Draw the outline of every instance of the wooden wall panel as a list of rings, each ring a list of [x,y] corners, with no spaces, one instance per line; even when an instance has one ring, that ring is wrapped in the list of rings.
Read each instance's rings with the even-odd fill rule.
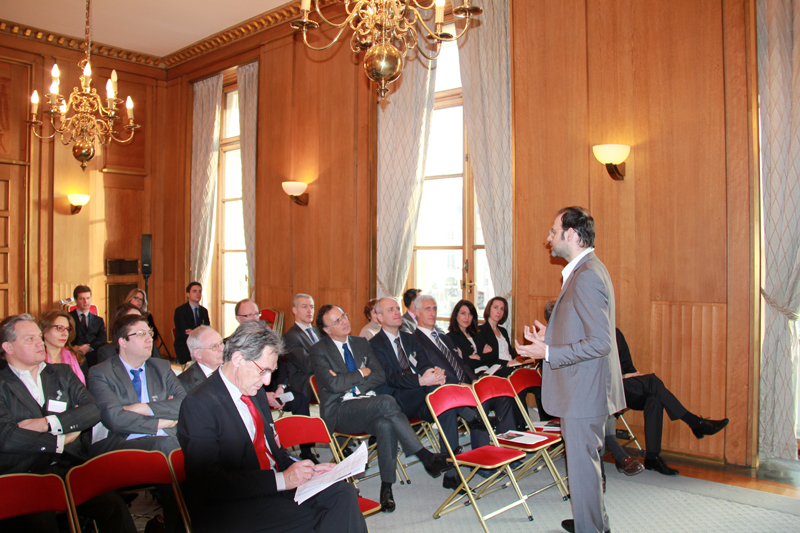
[[[105,188],[105,204],[107,235],[104,255],[106,259],[141,259],[142,224],[141,211],[144,204],[144,192],[140,190]]]

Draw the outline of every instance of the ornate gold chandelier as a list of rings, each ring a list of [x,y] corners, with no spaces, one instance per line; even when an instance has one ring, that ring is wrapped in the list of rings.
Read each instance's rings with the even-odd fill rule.
[[[326,50],[335,44],[348,27],[354,31],[350,40],[351,50],[357,54],[366,49],[363,66],[368,77],[377,83],[377,91],[382,99],[387,95],[389,85],[401,75],[407,51],[416,47],[425,58],[434,60],[439,54],[442,42],[458,40],[468,30],[473,17],[482,13],[482,8],[470,4],[470,0],[464,0],[463,4],[453,9],[453,16],[466,20],[463,30],[455,36],[442,30],[445,0],[432,0],[427,5],[417,0],[343,0],[347,16],[346,20],[340,24],[331,23],[321,13],[318,0],[314,0],[316,12],[322,21],[328,25],[339,29],[338,33],[328,45],[319,48],[309,45],[307,38],[307,30],[319,28],[319,23],[308,19],[312,0],[301,0],[302,19],[291,22],[293,29],[302,31],[304,43],[310,48],[317,51]],[[421,13],[435,8],[434,17],[435,30],[431,30]],[[430,44],[435,45],[435,51],[427,54],[418,38],[419,31]]]
[[[31,120],[27,122],[36,137],[42,139],[49,139],[58,134],[62,143],[66,145],[75,142],[71,152],[84,170],[96,154],[95,143],[106,145],[112,140],[125,145],[132,141],[135,131],[141,126],[134,124],[133,102],[129,96],[126,101],[128,123],[123,128],[130,131],[130,136],[126,139],[118,138],[119,132],[114,130],[114,122],[121,119],[117,112],[117,105],[123,102],[117,98],[117,75],[114,69],[106,85],[106,100],[105,104],[94,88],[91,88],[91,0],[86,0],[86,57],[78,63],[84,74],[80,77],[81,86],[74,88],[67,100],[59,93],[60,73],[56,63],[51,70],[52,81],[43,113],[48,114],[54,131],[52,135],[43,136],[35,130],[44,123],[37,119],[39,100],[38,92],[34,91],[31,98],[32,111]]]

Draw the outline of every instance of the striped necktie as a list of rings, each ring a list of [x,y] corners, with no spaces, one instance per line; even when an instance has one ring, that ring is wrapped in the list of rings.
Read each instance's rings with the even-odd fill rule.
[[[412,373],[409,360],[403,348],[398,336],[394,341],[397,346],[397,356],[402,370],[402,374],[405,375]]]
[[[464,372],[452,353],[441,340],[438,333],[433,329],[432,335],[437,347],[443,354],[455,372],[460,384],[464,382]]]

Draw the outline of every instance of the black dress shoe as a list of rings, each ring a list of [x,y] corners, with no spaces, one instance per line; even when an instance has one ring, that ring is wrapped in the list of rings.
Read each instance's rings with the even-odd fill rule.
[[[619,472],[624,474],[628,476],[632,476],[640,473],[645,470],[644,466],[633,458],[629,456],[624,459],[621,463],[615,461],[616,467]]]
[[[303,451],[299,454],[299,458],[304,460],[308,460],[312,461],[315,465],[320,464],[314,453],[310,451]]]
[[[380,498],[381,512],[390,513],[394,511],[396,507],[391,487],[386,488],[381,488],[380,493]]]
[[[721,420],[712,420],[702,419],[700,425],[692,430],[696,438],[701,439],[707,435],[713,435],[717,433],[727,426],[730,419],[726,418]]]
[[[428,465],[424,467],[427,473],[433,478],[438,478],[445,471],[453,466],[447,462],[448,455],[444,454],[435,454],[432,462]]]
[[[442,485],[444,489],[455,490],[461,485],[461,481],[457,474],[453,476],[444,476]]]
[[[678,475],[680,472],[668,466],[661,456],[658,456],[654,459],[645,458],[644,467],[648,470],[652,470],[660,473],[664,475]]]
[[[574,519],[568,519],[563,521],[562,521],[561,525],[563,529],[570,533],[574,533],[575,529],[574,523]],[[606,532],[606,533],[610,533],[611,531],[609,528]]]

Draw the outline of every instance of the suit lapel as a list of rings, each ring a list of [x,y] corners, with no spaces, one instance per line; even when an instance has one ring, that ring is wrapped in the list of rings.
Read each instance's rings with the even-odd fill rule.
[[[116,377],[121,383],[127,394],[127,398],[125,400],[128,404],[139,403],[142,401],[137,396],[130,374],[126,370],[121,360],[119,354],[112,359],[112,369]],[[149,381],[148,383],[148,394],[149,392]]]
[[[572,283],[574,282],[578,269],[590,259],[596,257],[594,252],[590,252],[581,259],[572,271],[570,275],[560,292],[551,314],[551,323],[557,314],[557,310],[562,299],[566,292],[571,289]]]
[[[39,418],[43,411],[31,394],[25,385],[8,366],[2,372],[9,390],[19,401],[35,418]]]
[[[323,341],[321,341],[325,343],[326,352],[332,363],[342,373],[347,373],[347,369],[342,355],[338,348],[334,342],[330,337],[325,337]],[[352,353],[352,347],[350,347],[351,351]]]

